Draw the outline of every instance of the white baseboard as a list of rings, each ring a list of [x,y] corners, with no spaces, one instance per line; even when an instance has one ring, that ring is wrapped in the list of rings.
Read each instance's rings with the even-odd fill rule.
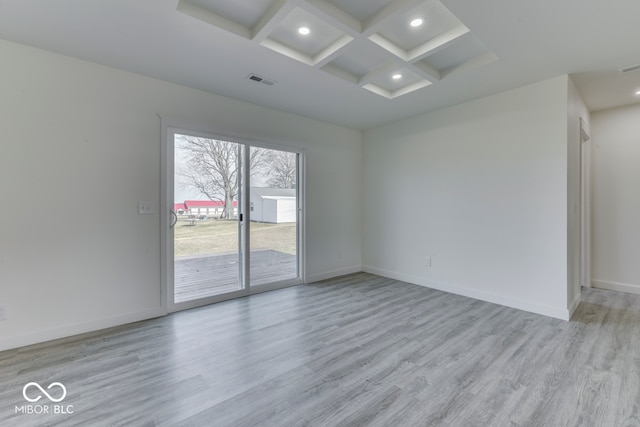
[[[640,294],[640,285],[627,284],[623,283],[614,282],[599,280],[592,280],[591,285],[595,288],[614,291],[635,294]]]
[[[406,282],[463,296],[509,307],[546,316],[568,321],[570,318],[570,310],[566,308],[559,308],[543,305],[530,303],[530,302],[473,289],[449,284],[426,281],[422,278],[377,268],[368,266],[364,266],[363,271],[385,277]]]
[[[2,351],[45,342],[57,339],[64,338],[84,333],[97,331],[103,329],[158,317],[165,316],[167,312],[164,307],[154,307],[154,308],[126,314],[87,322],[78,324],[69,325],[41,331],[0,339],[0,351]]]
[[[581,294],[579,291],[578,293],[574,299],[574,300],[570,305],[568,311],[569,309],[569,319],[571,318],[578,307],[581,301]]]
[[[306,279],[306,283],[312,283],[333,278],[345,275],[361,272],[363,271],[362,266],[358,265],[359,266],[353,266],[341,269],[323,273],[312,275],[308,275]]]

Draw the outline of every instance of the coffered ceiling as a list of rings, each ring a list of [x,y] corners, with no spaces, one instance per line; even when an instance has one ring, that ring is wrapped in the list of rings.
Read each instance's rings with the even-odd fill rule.
[[[497,59],[468,28],[437,0],[403,0],[359,2],[351,0],[264,0],[244,3],[241,8],[235,3],[211,0],[179,0],[177,10],[228,32],[361,87],[385,98],[392,99],[432,85],[454,73],[460,73],[493,61]]]
[[[640,70],[619,75],[615,70],[640,63],[640,24],[640,2],[633,0],[482,0],[65,0],[0,0],[0,38],[5,39],[249,102],[358,129],[365,129],[560,75],[572,74],[589,108],[596,109],[639,102]],[[421,18],[421,25],[412,26],[411,21]]]

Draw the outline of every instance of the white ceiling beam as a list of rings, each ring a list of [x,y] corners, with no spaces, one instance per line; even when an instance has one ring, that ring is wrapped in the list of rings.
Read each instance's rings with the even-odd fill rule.
[[[179,0],[176,10],[180,12],[202,21],[214,26],[235,34],[247,39],[251,39],[251,30],[241,25],[194,4],[187,0]]]
[[[402,60],[403,61],[408,62],[408,55],[406,51],[379,34],[373,34],[368,37],[370,41],[371,41]]]
[[[396,98],[425,87],[431,85],[432,83],[428,81],[420,81],[413,84],[407,86],[396,91],[392,93],[390,99],[392,99]]]
[[[376,94],[384,97],[388,99],[392,99],[392,94],[388,91],[373,84],[367,84],[361,87],[372,92]]]
[[[401,70],[406,69],[419,75],[423,80],[417,82],[404,87],[392,92],[387,91],[389,100],[402,95],[427,86],[438,80],[429,74],[426,74],[416,67],[411,64],[399,64],[394,62],[390,62],[366,74],[359,79],[358,83],[361,87],[372,86],[379,87],[371,83],[376,77],[383,75],[389,75],[396,72],[401,72]],[[433,72],[439,76],[439,72],[433,68]]]
[[[326,72],[336,77],[338,77],[350,83],[357,84],[359,80],[357,76],[338,67],[330,63],[321,67],[321,70]]]
[[[391,73],[395,70],[399,68],[398,65],[390,62],[370,71],[358,80],[358,84],[363,87],[368,84],[374,79],[380,75],[385,74]]]
[[[277,26],[281,24],[286,17],[293,9],[294,5],[286,0],[277,0],[261,18],[255,26],[251,30],[251,39],[258,43],[259,43],[266,39],[270,33],[274,31]]]
[[[469,32],[469,30],[465,25],[460,25],[435,37],[423,44],[407,52],[407,61],[418,61],[425,57],[430,55],[444,48]]]
[[[313,62],[315,67],[319,68],[330,62],[340,55],[344,49],[353,39],[353,38],[347,35],[343,35],[342,37],[318,54],[313,58]]]
[[[386,6],[373,16],[363,23],[363,28],[362,32],[365,37],[367,37],[379,31],[381,26],[389,19],[398,14],[402,14],[415,8],[426,1],[422,0],[395,0]]]
[[[399,69],[404,68],[393,62],[389,62],[369,72],[360,78],[358,84],[363,87],[368,84],[378,76],[391,73]]]
[[[420,62],[412,63],[406,65],[409,69],[419,75],[423,78],[429,81],[434,82],[441,80],[442,74],[439,70],[429,64],[425,60]]]
[[[306,64],[306,65],[313,66],[314,63],[312,58],[310,56],[303,54],[296,50],[282,44],[271,39],[267,38],[260,43],[261,45],[279,53],[288,57],[296,60]]]

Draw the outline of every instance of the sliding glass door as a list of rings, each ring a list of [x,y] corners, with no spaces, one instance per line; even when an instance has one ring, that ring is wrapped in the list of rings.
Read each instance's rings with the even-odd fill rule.
[[[174,187],[173,220],[174,282],[174,303],[197,300],[242,289],[242,263],[240,239],[241,226],[238,203],[242,177],[241,168],[242,145],[232,142],[175,133],[174,138]]]
[[[167,128],[167,171],[165,180],[168,208],[166,261],[168,308],[172,311],[302,282],[301,241],[302,198],[300,182],[302,177],[300,152],[261,146],[246,142],[231,141],[200,133]]]
[[[250,193],[249,212],[251,220],[250,227],[250,286],[266,285],[275,281],[290,280],[298,277],[298,210],[299,202],[297,185],[298,167],[298,153],[262,148],[255,148],[255,155],[261,159],[260,166],[255,168],[250,178]]]

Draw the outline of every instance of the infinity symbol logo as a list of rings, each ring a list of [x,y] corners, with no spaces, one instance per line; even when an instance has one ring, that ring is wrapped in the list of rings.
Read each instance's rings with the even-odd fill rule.
[[[40,400],[42,396],[38,395],[37,397],[31,398],[27,396],[27,389],[33,386],[40,390],[40,392],[46,396],[49,400],[56,403],[61,401],[65,398],[67,393],[66,389],[64,385],[58,382],[51,383],[47,388],[48,390],[56,386],[62,388],[62,396],[57,399],[53,397],[42,388],[38,383],[34,382],[30,382],[23,387],[23,395],[26,400],[30,402],[36,402]]]

